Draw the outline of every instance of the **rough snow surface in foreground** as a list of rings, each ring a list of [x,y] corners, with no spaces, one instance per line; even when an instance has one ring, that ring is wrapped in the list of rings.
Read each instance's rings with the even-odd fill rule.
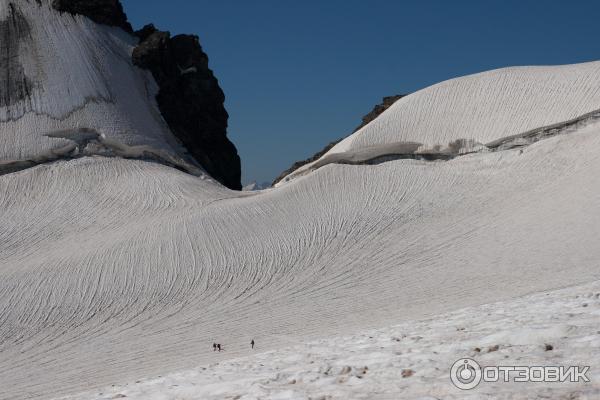
[[[600,397],[600,281],[551,292],[539,293],[514,300],[467,308],[426,319],[407,322],[396,326],[352,335],[332,337],[268,352],[268,343],[258,343],[256,355],[204,365],[190,370],[141,380],[68,397],[63,400],[106,400],[120,397],[135,400],[298,399],[516,399],[551,399],[594,400]],[[588,383],[551,383],[481,382],[475,389],[463,391],[453,386],[449,378],[450,367],[457,360],[466,357],[474,359],[482,366],[590,366]],[[552,346],[552,350],[546,350],[546,345]]]

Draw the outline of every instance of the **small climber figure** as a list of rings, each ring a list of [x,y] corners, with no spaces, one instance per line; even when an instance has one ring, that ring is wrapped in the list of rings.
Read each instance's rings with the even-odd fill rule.
[[[253,338],[250,343],[251,344],[251,348],[254,349],[255,342]]]
[[[217,344],[217,348],[220,353],[221,351],[221,344]]]
[[[213,343],[213,351],[216,351],[217,349],[217,344],[215,343]]]

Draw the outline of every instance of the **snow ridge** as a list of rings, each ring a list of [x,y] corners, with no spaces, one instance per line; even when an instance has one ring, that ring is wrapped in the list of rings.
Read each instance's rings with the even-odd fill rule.
[[[323,158],[332,154],[362,151],[367,148],[382,147],[399,143],[422,143],[426,149],[444,148],[458,139],[485,144],[521,133],[571,120],[600,109],[600,62],[596,61],[576,65],[509,67],[448,80],[426,88],[401,98],[374,120],[333,147]],[[310,164],[292,174],[296,176],[311,168]]]
[[[472,139],[485,143],[521,132],[573,119],[600,108],[600,62],[595,61],[572,66],[513,67],[500,69],[448,80],[401,98],[375,120],[334,147],[331,153],[351,150],[373,145],[404,141],[415,141],[430,145],[449,143],[460,138]]]
[[[552,137],[556,135],[569,134],[600,119],[600,110],[596,110],[573,119],[530,130],[526,132],[495,140],[484,145],[471,139],[457,139],[445,146],[437,145],[430,148],[421,143],[411,142],[402,142],[373,146],[358,150],[327,154],[316,161],[298,169],[285,178],[284,183],[329,164],[370,165],[401,159],[411,159],[432,161],[443,160],[450,160],[456,157],[478,152],[486,152],[501,151],[530,145],[538,141]]]

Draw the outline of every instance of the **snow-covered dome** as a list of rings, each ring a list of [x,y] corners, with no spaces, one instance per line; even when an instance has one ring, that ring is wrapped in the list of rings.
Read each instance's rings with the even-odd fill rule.
[[[513,67],[498,69],[444,81],[399,99],[391,107],[370,123],[332,148],[329,153],[336,153],[399,142],[418,142],[428,146],[440,145],[445,146],[458,139],[471,139],[481,143],[487,143],[504,137],[575,118],[583,114],[600,109],[600,62],[591,62],[574,65]]]
[[[572,65],[511,67],[493,70],[448,80],[431,86],[399,99],[374,120],[338,143],[318,159],[295,170],[274,186],[279,186],[321,167],[333,163],[358,163],[384,156],[435,154],[452,155],[484,150],[490,145],[508,138],[576,119],[600,109],[600,61]]]

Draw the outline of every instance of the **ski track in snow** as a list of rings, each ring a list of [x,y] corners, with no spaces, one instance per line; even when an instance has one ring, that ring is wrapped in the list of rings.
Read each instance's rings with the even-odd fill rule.
[[[405,399],[495,399],[499,400],[566,399],[593,400],[600,397],[600,326],[600,280],[593,283],[497,303],[463,309],[425,319],[407,322],[393,327],[322,339],[276,350],[268,350],[269,343],[257,343],[256,355],[204,365],[188,370],[66,397],[60,400],[105,400],[122,397],[133,400],[209,400],[236,399],[240,400],[279,399],[301,400],[310,399],[384,399],[388,400]],[[455,361],[466,357],[474,359],[482,366],[591,366],[586,376],[591,382],[548,383],[482,382],[474,389],[463,391],[453,386],[450,380],[450,367]],[[413,375],[403,377],[402,373],[411,370]],[[546,350],[546,345],[551,345],[553,350]]]
[[[357,332],[523,295],[600,279],[600,157],[600,122],[592,121],[520,149],[469,154],[447,161],[394,160],[375,165],[327,165],[273,189],[256,192],[231,192],[202,174],[198,178],[158,163],[97,156],[90,148],[83,158],[50,162],[0,177],[0,400],[50,398],[192,368],[200,364],[247,356],[249,338],[276,349],[333,335]],[[17,97],[3,96],[0,111],[0,164],[47,158],[74,142],[57,134],[94,132],[112,149],[149,149],[174,159],[186,158],[185,152],[169,132],[155,105],[156,85],[149,73],[131,66],[130,52],[136,40],[118,29],[98,25],[85,18],[55,13],[46,2],[0,0],[0,31],[19,40],[1,50],[13,57],[4,64],[23,81],[5,83],[19,92]],[[334,147],[328,154],[345,151],[358,153],[374,146],[415,141],[428,146],[445,146],[460,138],[484,144],[544,126],[567,121],[600,108],[600,61],[570,66],[509,68],[450,80],[402,98],[370,124]],[[211,344],[216,341],[225,345],[225,353],[213,354]]]

